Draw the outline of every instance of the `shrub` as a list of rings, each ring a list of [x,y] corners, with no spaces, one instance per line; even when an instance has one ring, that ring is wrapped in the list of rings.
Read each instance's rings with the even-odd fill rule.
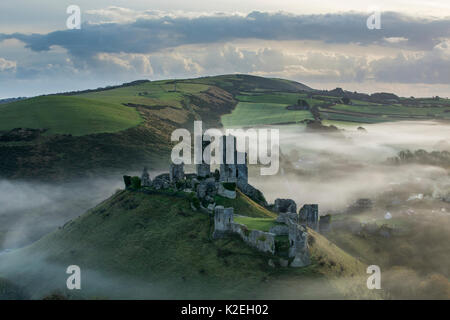
[[[194,194],[196,193],[190,193],[189,196],[190,203],[197,209],[201,208],[200,207],[200,201],[196,195]]]
[[[177,181],[176,184],[176,188],[179,189],[184,189],[185,187],[185,182],[183,181]]]
[[[140,189],[141,187],[141,179],[139,177],[135,176],[131,178],[131,185],[133,189]]]

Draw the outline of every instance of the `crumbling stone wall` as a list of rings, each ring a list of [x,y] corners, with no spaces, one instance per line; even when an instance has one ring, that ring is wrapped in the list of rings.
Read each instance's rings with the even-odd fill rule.
[[[280,212],[276,220],[276,222],[278,222],[288,224],[288,220],[292,220],[292,221],[297,223],[298,221],[298,214],[295,212],[282,212],[281,214]]]
[[[233,218],[234,214],[233,211],[235,210],[232,208],[225,208],[222,206],[217,206],[213,209],[215,210],[214,221],[214,227],[213,238],[217,239],[222,237],[232,232],[232,225],[234,222]]]
[[[298,224],[288,219],[288,225],[289,231],[288,235],[289,239],[289,257],[294,258],[290,265],[292,267],[301,267],[309,265],[310,261],[308,247],[308,233],[306,227]]]
[[[318,230],[319,226],[319,216],[318,205],[316,204],[305,204],[299,211],[299,219],[300,223],[302,223],[315,230]]]
[[[291,199],[279,199],[279,198],[275,200],[274,207],[274,211],[278,213],[288,213],[286,212],[296,213],[297,211],[297,207],[295,201],[294,201]]]
[[[275,254],[275,234],[258,230],[248,230],[246,226],[238,223],[235,223],[233,217],[234,215],[233,208],[225,208],[222,206],[216,206],[214,218],[215,226],[213,236],[215,239],[223,237],[231,233],[237,233],[246,243],[260,251]]]
[[[184,165],[183,163],[179,164],[172,164],[174,163],[170,164],[169,174],[170,178],[170,182],[177,182],[183,180],[185,176],[184,169]]]

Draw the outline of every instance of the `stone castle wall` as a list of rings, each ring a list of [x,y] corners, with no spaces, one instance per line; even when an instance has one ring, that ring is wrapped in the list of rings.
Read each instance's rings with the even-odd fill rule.
[[[234,214],[233,208],[225,208],[222,206],[215,206],[215,216],[214,214],[215,227],[213,235],[215,239],[223,237],[230,234],[238,234],[246,243],[260,251],[273,254],[275,253],[275,234],[258,230],[248,230],[244,224],[235,223],[233,218]]]

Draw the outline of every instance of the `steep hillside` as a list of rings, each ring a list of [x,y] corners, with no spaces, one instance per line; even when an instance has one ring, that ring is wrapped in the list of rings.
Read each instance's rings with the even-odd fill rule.
[[[201,84],[179,83],[141,81],[136,84],[77,93],[72,93],[34,98],[2,105],[0,110],[4,111],[5,117],[0,118],[0,156],[2,160],[0,167],[0,176],[10,178],[23,178],[45,180],[56,180],[140,169],[145,164],[151,169],[160,169],[162,163],[167,163],[171,148],[170,135],[176,128],[192,128],[194,119],[203,119],[205,126],[220,127],[220,114],[230,113],[236,103],[231,94],[217,87]],[[18,132],[9,130],[21,127],[26,129]],[[41,131],[31,131],[37,128]]]
[[[215,240],[211,238],[213,223],[212,217],[204,213],[192,211],[185,193],[165,194],[146,194],[141,192],[121,191],[93,209],[30,246],[15,252],[0,255],[0,276],[23,288],[34,298],[39,298],[58,289],[64,291],[67,266],[75,264],[81,266],[83,278],[82,290],[75,294],[83,298],[103,297],[108,298],[271,298],[352,298],[373,297],[365,287],[365,266],[317,234],[313,233],[311,244],[313,264],[305,268],[270,267],[268,262],[273,256],[263,254],[249,247],[237,237]]]

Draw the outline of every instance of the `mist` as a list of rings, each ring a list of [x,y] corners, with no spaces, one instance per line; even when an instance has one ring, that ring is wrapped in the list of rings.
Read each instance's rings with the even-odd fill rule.
[[[55,184],[21,181],[0,180],[0,249],[14,249],[28,244],[37,240],[44,235],[56,229],[67,221],[82,214],[108,197],[116,190],[122,187],[121,176],[116,177],[88,179],[61,184]]]
[[[291,198],[300,206],[306,203],[318,203],[321,213],[342,210],[359,198],[374,198],[388,191],[397,189],[401,186],[407,186],[411,195],[423,192],[425,188],[431,194],[438,194],[450,192],[450,183],[448,168],[427,165],[413,164],[397,166],[387,163],[388,158],[396,156],[399,151],[423,149],[429,151],[439,151],[450,150],[450,126],[440,122],[425,121],[421,122],[398,122],[362,125],[367,131],[357,130],[357,126],[345,126],[342,132],[328,134],[307,132],[301,125],[280,126],[280,145],[282,156],[279,174],[272,176],[259,176],[257,171],[250,169],[249,182],[262,190],[269,202],[273,202],[277,198]]]

